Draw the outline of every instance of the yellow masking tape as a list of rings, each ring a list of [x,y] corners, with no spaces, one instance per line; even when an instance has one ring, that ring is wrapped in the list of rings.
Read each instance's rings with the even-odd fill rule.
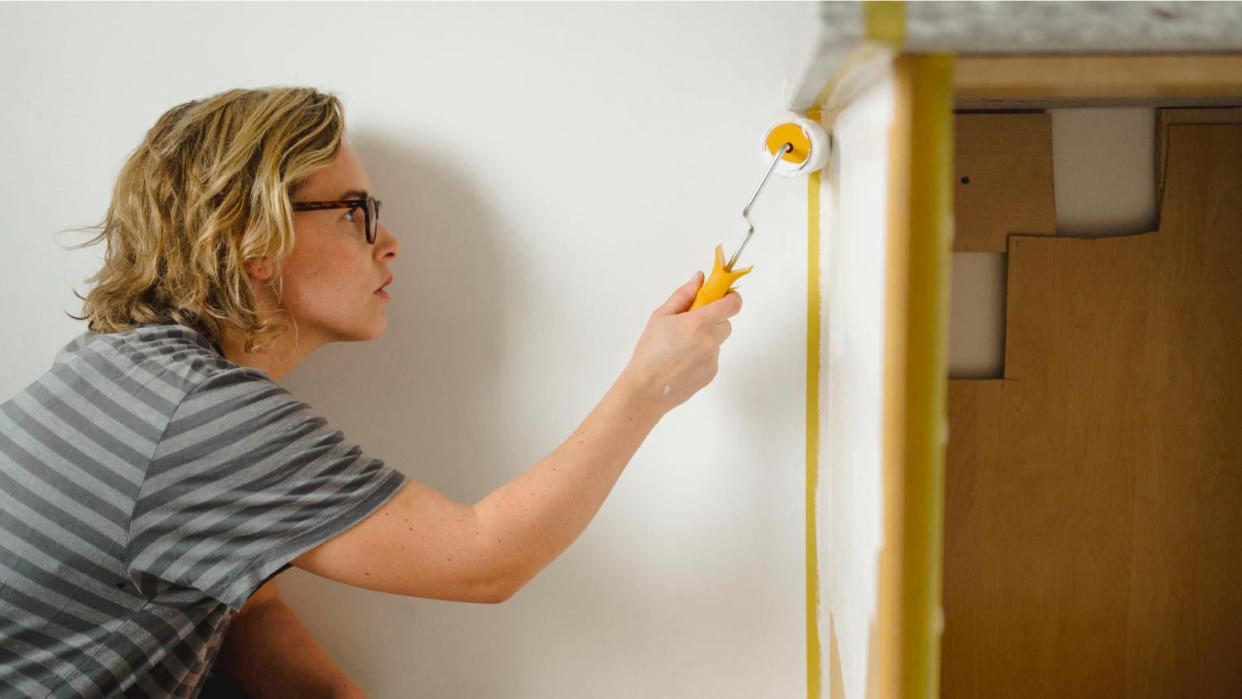
[[[889,44],[895,48],[899,48],[905,43],[906,14],[904,2],[896,1],[871,0],[863,3],[863,14],[865,26],[865,35],[868,40]]]
[[[818,623],[818,596],[819,590],[815,496],[817,491],[819,452],[819,407],[820,309],[821,305],[819,269],[821,173],[817,171],[808,176],[808,272],[807,317],[806,464],[805,525],[806,529],[807,659],[807,689],[809,699],[820,699],[821,685],[820,659],[821,651]],[[818,121],[819,113],[808,114],[808,118]]]

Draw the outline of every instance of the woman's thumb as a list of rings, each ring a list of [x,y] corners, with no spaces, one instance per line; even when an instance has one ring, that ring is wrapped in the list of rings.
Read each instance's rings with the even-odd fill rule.
[[[690,281],[678,288],[662,306],[656,310],[655,315],[660,316],[676,314],[683,312],[689,308],[693,301],[698,290],[702,283],[702,272],[696,270]]]

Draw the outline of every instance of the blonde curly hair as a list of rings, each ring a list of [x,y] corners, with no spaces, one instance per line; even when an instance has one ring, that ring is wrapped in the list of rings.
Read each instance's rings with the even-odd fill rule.
[[[83,303],[83,316],[69,316],[87,322],[90,330],[101,333],[119,332],[144,325],[175,323],[196,329],[220,344],[225,322],[236,327],[245,335],[245,352],[262,352],[289,327],[282,320],[259,315],[253,283],[243,264],[248,260],[267,256],[273,275],[270,283],[285,316],[280,271],[295,242],[291,201],[309,177],[336,160],[344,135],[344,108],[337,96],[306,87],[277,87],[262,89],[235,89],[175,106],[162,115],[120,169],[103,222],[71,231],[100,231],[73,250],[107,240],[103,268],[85,281],[98,283],[84,296],[72,291]]]

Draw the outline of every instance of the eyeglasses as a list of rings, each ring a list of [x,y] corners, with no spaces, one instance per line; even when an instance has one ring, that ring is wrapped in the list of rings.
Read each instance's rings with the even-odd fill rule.
[[[363,209],[366,228],[366,240],[368,244],[375,244],[376,232],[382,202],[371,196],[362,198],[332,201],[292,202],[293,211],[313,210],[336,209],[346,208],[350,209],[359,208]]]

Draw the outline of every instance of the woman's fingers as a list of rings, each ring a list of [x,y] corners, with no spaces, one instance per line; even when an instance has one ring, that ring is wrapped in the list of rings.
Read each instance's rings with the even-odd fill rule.
[[[706,322],[719,323],[738,313],[742,306],[742,297],[737,291],[731,290],[721,298],[692,311]]]

